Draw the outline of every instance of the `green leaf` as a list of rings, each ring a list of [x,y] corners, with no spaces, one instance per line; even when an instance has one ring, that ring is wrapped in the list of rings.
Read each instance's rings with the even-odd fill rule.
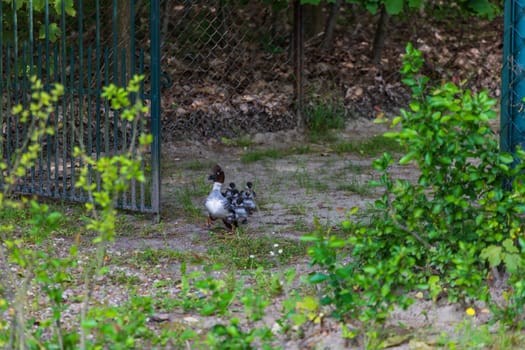
[[[398,15],[403,10],[404,0],[384,0],[384,2],[385,8],[388,14],[393,15]]]
[[[514,244],[513,240],[509,238],[506,238],[502,243],[503,247],[504,247],[506,252],[511,253],[519,253],[519,251],[517,247]]]
[[[319,305],[318,301],[313,297],[311,296],[305,296],[302,301],[298,301],[296,304],[298,309],[303,310],[310,311],[314,311],[318,309]]]
[[[374,275],[377,273],[377,269],[375,267],[371,266],[367,266],[363,268],[363,271],[367,273],[367,274]]]
[[[383,298],[387,296],[390,292],[391,290],[390,285],[389,285],[385,283],[385,284],[382,285],[381,290],[381,295]]]
[[[320,273],[316,273],[312,275],[308,278],[308,282],[316,284],[319,283],[326,281],[328,278],[328,276],[324,274]]]
[[[514,160],[513,156],[511,154],[507,153],[501,153],[499,156],[500,161],[506,164],[509,164],[513,162]]]
[[[504,258],[504,262],[507,269],[509,273],[515,273],[517,272],[519,267],[522,265],[523,261],[520,256],[519,254],[506,254]]]
[[[408,6],[412,8],[417,8],[421,7],[422,3],[423,5],[423,0],[408,0]]]
[[[487,260],[488,261],[490,266],[492,267],[496,267],[497,266],[501,263],[502,259],[502,247],[500,246],[491,245],[481,250],[480,258]]]
[[[369,12],[374,15],[376,14],[378,9],[378,5],[377,3],[367,2],[365,6],[368,12]]]
[[[482,17],[486,17],[490,19],[494,18],[495,14],[495,8],[493,4],[488,0],[468,0],[468,7],[477,15]]]
[[[410,152],[404,156],[399,160],[399,164],[401,165],[405,165],[408,163],[418,155],[419,154],[415,151],[411,151],[413,152]]]

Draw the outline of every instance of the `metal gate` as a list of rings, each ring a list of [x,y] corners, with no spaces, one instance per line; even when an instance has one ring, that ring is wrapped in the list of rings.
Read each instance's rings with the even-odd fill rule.
[[[65,93],[47,122],[56,129],[54,133],[46,138],[36,163],[16,185],[17,192],[75,201],[87,201],[87,194],[75,187],[81,160],[73,155],[74,146],[82,145],[89,154],[96,159],[104,155],[116,154],[129,146],[131,124],[121,121],[118,115],[101,96],[102,87],[111,83],[124,87],[134,74],[145,74],[141,95],[150,108],[146,121],[138,124],[141,130],[153,134],[153,143],[141,166],[147,177],[146,183],[131,182],[129,191],[123,194],[118,203],[120,208],[145,212],[160,213],[160,87],[160,0],[141,1],[129,0],[68,0],[14,0],[9,4],[0,0],[0,17],[2,21],[0,32],[0,119],[2,125],[1,144],[3,156],[8,159],[24,141],[26,130],[17,117],[11,115],[11,107],[19,103],[25,105],[29,104],[30,76],[37,75],[47,90],[55,83],[63,84]]]

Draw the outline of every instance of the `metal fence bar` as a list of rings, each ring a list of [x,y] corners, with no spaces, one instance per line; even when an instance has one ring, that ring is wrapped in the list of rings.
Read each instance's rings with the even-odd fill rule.
[[[300,0],[295,0],[294,7],[294,53],[295,85],[295,95],[294,99],[296,103],[297,127],[301,128],[303,125],[302,115],[304,95],[303,85],[304,59],[304,31],[303,10],[304,6],[302,5]]]
[[[140,182],[140,194],[139,199],[140,197],[140,203],[139,207],[142,208],[146,205],[145,204],[146,190],[144,182]],[[140,50],[139,55],[139,72],[143,72],[144,70],[144,50]],[[140,98],[145,101],[145,94],[144,81],[142,81],[141,84],[140,94]],[[143,161],[141,164],[141,171],[145,173],[145,164]],[[139,122],[139,132],[143,132],[143,124]]]
[[[152,144],[151,161],[151,203],[153,211],[160,214],[161,173],[160,172],[161,151],[160,134],[160,112],[161,108],[160,83],[161,64],[160,49],[161,45],[160,40],[160,0],[151,0],[150,15],[150,28],[151,60],[150,64],[151,86],[150,103],[151,113],[151,131],[154,136]],[[158,215],[157,219],[161,218]]]
[[[510,0],[505,2],[504,15],[504,39],[503,58],[502,81],[501,114],[501,127],[500,146],[502,150],[513,152],[518,145],[525,149],[525,106],[523,99],[525,96],[525,1],[521,0]]]
[[[17,190],[24,193],[32,193],[70,200],[86,200],[86,194],[75,188],[78,167],[83,165],[81,159],[74,156],[74,148],[78,145],[85,146],[87,153],[97,159],[103,156],[115,154],[129,147],[129,135],[131,124],[120,120],[118,111],[111,110],[109,103],[100,98],[102,85],[112,83],[124,86],[135,72],[144,73],[144,48],[137,49],[136,9],[134,0],[125,5],[130,17],[131,27],[127,29],[119,26],[120,16],[117,7],[121,3],[115,0],[103,5],[97,0],[85,7],[85,1],[75,0],[77,19],[71,25],[64,0],[58,8],[50,6],[49,0],[44,0],[38,20],[33,7],[35,0],[27,0],[27,6],[19,8],[19,0],[12,0],[9,4],[0,0],[0,18],[9,17],[0,28],[0,95],[0,119],[2,134],[0,138],[0,151],[9,164],[13,161],[15,152],[26,142],[30,128],[10,113],[12,106],[19,103],[28,106],[30,102],[30,77],[35,74],[41,78],[45,90],[50,90],[53,83],[61,83],[65,89],[64,97],[55,104],[55,112],[48,117],[47,125],[53,127],[54,133],[45,137],[35,163],[17,183]],[[160,178],[151,178],[152,173],[149,169],[154,169],[154,175],[159,176],[160,165],[148,166],[144,163],[140,166],[146,171],[149,178],[148,185],[137,190],[137,183],[133,181],[129,192],[125,193],[119,203],[123,208],[158,213],[161,204],[157,201],[152,207],[151,200],[160,196],[147,192],[156,188],[160,191]],[[160,133],[159,120],[160,106],[159,87],[152,86],[152,81],[159,80],[157,71],[161,67],[152,65],[155,76],[148,78],[148,92],[141,91],[140,95],[146,99],[156,97],[152,107],[157,111],[151,114],[146,130],[139,122],[140,131],[150,131],[155,126]],[[155,144],[154,158],[159,162],[160,144],[158,139]],[[159,59],[159,48],[152,51],[153,62]],[[96,12],[85,17],[84,10],[94,8]],[[157,26],[160,13],[151,16]],[[150,9],[159,10],[158,3],[152,2]],[[42,40],[36,36],[35,30],[44,34]],[[10,24],[9,31],[4,29],[5,22]],[[119,41],[123,38],[130,39],[128,43]],[[111,11],[103,16],[102,9]],[[36,27],[35,23],[42,23],[42,27]],[[100,186],[100,178],[94,179]],[[159,46],[160,40],[154,37]],[[91,30],[93,22],[96,28]],[[142,62],[137,62],[138,55]],[[1,185],[4,173],[0,178]]]
[[[4,106],[4,88],[3,79],[0,79],[0,106]],[[5,121],[4,116],[4,112],[3,108],[0,108],[0,125],[3,126]],[[5,149],[3,139],[0,142],[0,154],[3,158]],[[4,33],[3,26],[0,26],[0,43],[4,43]],[[3,65],[4,60],[0,58],[0,78],[4,73],[4,63]],[[3,45],[0,45],[0,57],[4,58],[4,50]],[[2,2],[0,2],[0,18],[3,18],[3,9]],[[0,174],[0,186],[3,182],[3,176],[1,171]]]

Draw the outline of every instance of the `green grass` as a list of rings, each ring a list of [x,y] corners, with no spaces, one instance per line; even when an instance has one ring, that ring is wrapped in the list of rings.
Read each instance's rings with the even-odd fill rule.
[[[296,219],[293,224],[293,229],[298,232],[302,232],[307,233],[311,231],[311,227],[307,224],[305,220],[301,218],[297,219]]]
[[[288,214],[293,215],[306,215],[307,213],[307,209],[303,204],[299,203],[295,204],[289,205],[288,204],[287,209]]]
[[[339,134],[334,131],[330,131],[332,132],[321,133],[323,134],[315,133],[308,133],[308,142],[313,143],[322,144],[326,144],[326,143],[330,144],[337,143],[339,139]]]
[[[395,140],[379,135],[362,141],[356,142],[340,142],[336,143],[333,147],[334,151],[339,154],[349,153],[353,153],[358,154],[365,156],[375,156],[380,154],[384,152],[399,153],[404,151],[403,147],[400,146]]]
[[[122,270],[118,270],[105,275],[107,276],[105,277],[114,285],[125,285],[130,286],[139,285],[141,281],[139,277],[131,274],[126,273],[126,271]]]
[[[370,168],[370,166],[366,166],[359,164],[357,164],[351,161],[349,161],[348,164],[343,167],[342,172],[343,170],[342,175],[345,174],[349,172],[355,174],[362,174],[367,167]]]
[[[240,269],[251,269],[261,267],[268,268],[281,266],[289,264],[294,258],[305,256],[307,247],[305,243],[295,240],[269,236],[257,236],[243,234],[224,235],[212,237],[209,243],[211,246],[208,250],[208,256],[212,262]]]
[[[362,196],[366,196],[371,194],[372,192],[368,183],[364,183],[360,181],[355,177],[352,177],[349,181],[345,181],[338,184],[336,188],[338,189],[336,190],[354,193]]]
[[[310,146],[306,145],[300,145],[302,146],[287,148],[273,148],[265,149],[251,150],[242,155],[240,159],[242,163],[251,163],[264,160],[271,159],[282,159],[288,156],[293,155],[298,155],[307,154],[311,152]]]
[[[194,203],[208,194],[210,189],[210,184],[203,178],[202,180],[196,181],[195,180],[185,186],[186,187],[178,188],[175,192],[175,200],[174,200],[176,208],[174,210],[179,212],[181,216],[193,219],[201,219],[203,214],[203,209],[202,205],[195,205]]]
[[[455,328],[456,335],[452,336],[447,334],[442,334],[435,344],[441,348],[462,350],[479,349],[503,350],[514,349],[525,349],[525,336],[522,332],[515,330],[510,330],[503,326],[500,326],[495,330],[486,324],[480,325],[474,325],[470,319],[466,319],[459,324]]]
[[[78,204],[62,202],[53,202],[44,199],[40,201],[48,205],[48,212],[58,212],[62,214],[61,218],[57,221],[57,226],[53,231],[54,234],[60,236],[71,236],[84,233],[89,231],[85,227],[84,223],[86,219],[86,212],[83,204]],[[19,208],[4,207],[0,212],[0,221],[3,225],[12,226],[14,230],[13,233],[24,235],[29,233],[32,227],[29,222],[32,218],[28,205],[23,205]]]
[[[205,170],[208,171],[212,168],[215,163],[212,161],[203,160],[199,160],[193,159],[194,160],[189,160],[182,162],[180,166],[181,168],[193,171],[201,171]]]
[[[230,139],[225,137],[221,138],[221,142],[226,145],[228,146],[241,147],[249,147],[253,145],[253,141],[249,135],[246,135],[238,138]]]
[[[122,257],[126,261],[124,262],[130,263],[136,266],[155,266],[164,263],[172,263],[176,262],[183,263],[183,262],[195,264],[199,264],[205,262],[206,258],[196,253],[189,251],[182,251],[165,248],[155,248],[147,247],[133,252]]]
[[[345,127],[346,112],[341,102],[337,101],[317,101],[305,107],[304,112],[305,120],[308,131],[308,137],[311,142],[334,142],[336,137],[334,130],[339,130]]]
[[[0,221],[4,224],[15,224],[22,223],[28,219],[29,217],[29,212],[23,209],[22,209],[6,207],[1,209],[0,212]]]
[[[301,168],[296,171],[293,176],[294,181],[301,187],[305,189],[308,192],[316,191],[319,192],[325,191],[329,189],[329,187],[327,183],[320,180],[317,177],[319,174],[314,175],[309,173],[305,168]]]

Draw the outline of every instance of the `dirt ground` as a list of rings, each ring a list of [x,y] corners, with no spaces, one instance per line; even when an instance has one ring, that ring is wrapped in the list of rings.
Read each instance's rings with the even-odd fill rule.
[[[170,145],[164,149],[163,162],[163,208],[160,225],[152,226],[149,219],[138,219],[134,216],[129,217],[134,232],[128,235],[119,236],[109,252],[111,257],[128,256],[130,252],[139,252],[149,249],[167,249],[204,256],[213,244],[211,238],[215,235],[229,235],[219,223],[211,229],[206,226],[206,215],[203,205],[205,195],[192,198],[194,206],[202,208],[202,217],[185,217],[177,201],[177,194],[182,189],[195,188],[206,181],[209,169],[188,169],[188,161],[209,164],[219,163],[225,170],[227,183],[233,181],[240,184],[251,179],[255,183],[260,210],[253,215],[241,233],[256,238],[263,236],[296,240],[313,228],[314,216],[324,225],[336,227],[347,215],[348,210],[356,206],[364,208],[378,194],[367,186],[367,182],[376,176],[370,164],[375,157],[364,156],[357,153],[337,154],[327,145],[311,145],[308,154],[296,154],[276,159],[267,159],[250,163],[242,163],[239,158],[248,150],[244,147],[234,147],[213,143],[184,142]],[[393,329],[392,336],[387,343],[391,349],[431,349],[433,343],[444,332],[453,336],[458,326],[467,317],[463,306],[449,304],[433,305],[431,301],[419,300],[407,311],[395,310],[388,324]],[[339,327],[328,320],[323,327],[311,327],[304,338],[298,339],[281,338],[282,349],[331,349],[360,348],[343,343]],[[163,280],[180,281],[180,264],[172,261],[168,263],[160,262],[155,273],[132,264],[115,266],[111,269],[123,269],[126,274],[139,276],[141,293],[153,293],[152,284]],[[254,137],[255,144],[249,148],[284,148],[304,145],[306,140],[295,131],[283,133],[258,135]],[[378,125],[368,120],[350,121],[344,133],[344,138],[358,142],[383,133],[386,129],[386,125]],[[193,314],[182,314],[176,312],[160,315],[165,322],[185,322],[200,328],[207,328],[215,320]],[[109,284],[97,291],[102,299],[117,303],[125,298],[125,287]],[[278,299],[275,304],[269,307],[264,323],[275,330],[275,320],[281,316]],[[288,267],[294,267],[299,274],[305,274],[309,272],[308,256],[296,258]],[[413,179],[418,175],[412,166],[394,168],[396,176]],[[480,313],[472,321],[476,324],[485,323],[491,315]],[[340,189],[343,183],[354,183],[358,193]],[[177,290],[166,291],[176,296]],[[396,332],[400,324],[403,331]]]

